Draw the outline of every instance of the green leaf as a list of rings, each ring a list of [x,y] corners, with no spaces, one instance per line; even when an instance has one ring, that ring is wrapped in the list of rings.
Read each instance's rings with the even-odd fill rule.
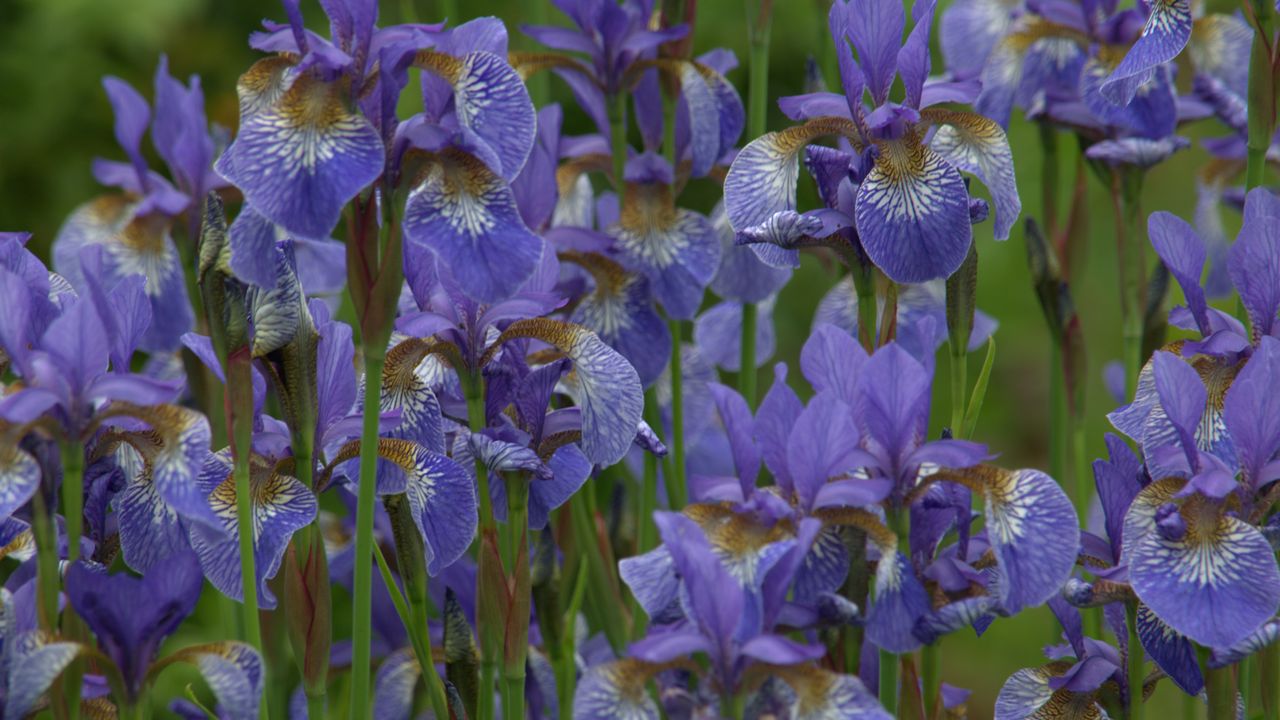
[[[964,417],[964,432],[963,437],[971,437],[981,412],[994,362],[996,351],[994,335],[988,339],[987,350],[983,365],[972,392]]]

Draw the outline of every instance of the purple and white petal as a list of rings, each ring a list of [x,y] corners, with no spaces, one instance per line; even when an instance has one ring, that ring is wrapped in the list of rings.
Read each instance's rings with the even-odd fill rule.
[[[459,124],[475,133],[494,149],[502,165],[494,170],[507,181],[514,179],[523,167],[534,145],[537,128],[535,109],[523,82],[504,57],[488,52],[471,52],[461,58],[430,52],[418,62],[453,85],[454,109]]]
[[[1138,637],[1144,651],[1169,677],[1182,691],[1190,695],[1198,695],[1205,685],[1194,647],[1189,640],[1160,619],[1147,605],[1139,604],[1136,617]]]
[[[1058,593],[1074,568],[1079,548],[1078,520],[1071,501],[1054,479],[1038,470],[997,471],[990,476],[985,486],[987,535],[1001,571],[1000,602],[1007,611],[1015,613],[1026,607],[1040,605]]]
[[[703,312],[695,322],[693,338],[705,358],[726,371],[738,372],[741,361],[741,326],[743,305],[735,302],[722,302]],[[763,367],[774,355],[776,342],[773,320],[773,298],[756,303],[758,320],[756,330],[756,355],[757,367]]]
[[[31,498],[39,486],[42,473],[39,464],[33,456],[14,443],[5,442],[0,445],[0,520],[8,519],[17,510],[26,504]]]
[[[726,177],[724,186],[726,214],[735,233],[759,225],[778,212],[795,209],[800,154],[806,145],[821,136],[849,131],[853,125],[847,120],[820,117],[803,125],[764,135],[753,141],[738,153]],[[763,262],[776,267],[791,267],[794,263],[785,252],[762,245],[752,247]]]
[[[931,148],[957,169],[974,174],[986,185],[996,205],[995,236],[997,240],[1006,240],[1021,211],[1021,203],[1018,193],[1012,156],[1007,136],[999,125],[986,117],[971,113],[938,111],[928,115],[929,119],[940,124],[930,143]]]
[[[41,698],[63,672],[83,652],[83,646],[74,642],[50,642],[41,631],[30,631],[13,638],[5,638],[8,671],[6,680],[9,691],[5,701],[5,718],[25,718],[34,711]]]
[[[239,88],[242,106],[241,124],[235,140],[214,166],[218,173],[239,188],[257,211],[275,223],[304,237],[328,237],[336,224],[344,205],[383,173],[384,147],[378,131],[358,112],[346,108],[337,86],[307,72],[299,76],[273,98],[248,97],[245,90],[258,70],[255,65],[241,80]],[[246,102],[259,108],[257,112],[244,113]]]
[[[855,216],[859,236],[870,259],[895,282],[910,283],[948,277],[961,265],[972,240],[967,189],[959,172],[940,155],[912,136],[885,142],[875,165],[858,189]]]
[[[478,507],[473,480],[457,463],[445,456],[428,450],[421,446],[414,445],[404,448],[412,452],[396,459],[408,477],[406,493],[415,520],[426,544],[426,560],[429,574],[434,576],[457,560],[466,551],[475,535],[478,519]]]
[[[404,231],[409,241],[431,249],[448,268],[465,293],[481,302],[494,302],[512,296],[535,271],[543,251],[543,241],[523,224],[510,187],[502,178],[474,157],[457,150],[448,150],[436,156],[419,185],[410,193],[405,210]]]
[[[892,653],[910,652],[921,644],[914,634],[916,623],[931,609],[927,593],[916,577],[911,562],[901,553],[892,550],[883,556],[877,567],[874,585],[875,597],[867,619],[866,636],[875,646]]]
[[[412,717],[415,688],[422,675],[421,667],[412,648],[406,647],[394,652],[382,661],[374,678],[372,715],[375,720],[404,720]]]
[[[1113,72],[1101,86],[1102,95],[1109,101],[1117,105],[1127,105],[1150,78],[1155,67],[1171,61],[1185,48],[1192,35],[1193,14],[1190,0],[1156,0],[1150,4],[1150,13],[1140,36]]]
[[[579,720],[617,720],[622,717],[631,720],[657,720],[660,711],[644,687],[651,674],[643,661],[624,659],[615,662],[595,665],[589,668],[577,684],[573,700],[574,717]]]
[[[1237,518],[1222,514],[1206,500],[1191,498],[1178,511],[1182,519],[1180,531],[1170,531],[1158,526],[1130,542],[1128,517],[1125,536],[1130,580],[1134,591],[1153,612],[1181,634],[1206,647],[1227,647],[1249,636],[1280,607],[1280,576],[1269,541],[1256,529]],[[1142,511],[1137,500],[1129,515]]]
[[[672,317],[690,320],[698,309],[704,290],[719,266],[720,246],[718,235],[706,217],[685,209],[671,209],[670,193],[651,188],[642,189],[633,185],[619,223],[610,230],[616,240],[616,247],[624,263],[646,274],[655,297]]]

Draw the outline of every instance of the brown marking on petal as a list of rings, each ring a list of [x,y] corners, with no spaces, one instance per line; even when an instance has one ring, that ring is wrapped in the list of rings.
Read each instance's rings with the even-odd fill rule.
[[[567,70],[578,73],[595,82],[595,78],[583,65],[569,57],[555,53],[545,52],[509,52],[508,57],[508,62],[517,73],[522,80],[527,80],[532,76],[542,71],[560,69]]]
[[[850,526],[864,531],[882,552],[896,549],[898,541],[896,534],[883,523],[877,515],[867,510],[859,508],[823,508],[815,511],[814,515],[826,524]]]
[[[297,63],[296,56],[282,55],[262,59],[253,64],[238,80],[236,89],[240,104],[241,115],[250,114],[274,103],[279,97],[283,89],[285,72]]]
[[[578,442],[582,438],[581,430],[573,430],[554,433],[542,439],[537,450],[538,455],[541,460],[545,462],[551,458],[559,448]]]
[[[451,84],[456,84],[461,78],[464,68],[464,59],[432,50],[425,50],[417,53],[414,58],[413,66],[436,74]]]
[[[630,704],[637,705],[643,704],[646,699],[646,684],[660,667],[636,659],[628,658],[622,658],[607,665],[602,672],[607,675],[611,684],[617,688],[620,699]]]
[[[342,83],[325,81],[310,74],[305,74],[296,80],[280,99],[277,110],[289,126],[307,128],[330,128],[349,118],[351,114],[345,106],[342,96]]]
[[[574,349],[580,337],[589,331],[573,323],[547,318],[532,318],[514,321],[486,350],[479,362],[480,367],[487,365],[506,342],[517,339],[527,338],[538,339],[557,348],[572,358]]]
[[[875,164],[876,168],[885,175],[889,183],[896,185],[911,181],[926,174],[927,151],[916,130],[908,130],[904,136],[898,139],[877,142],[880,152]]]
[[[32,530],[29,528],[19,533],[7,544],[0,548],[0,560],[10,557],[14,557],[24,561],[30,557],[34,556],[36,550],[34,536]]]
[[[576,264],[585,269],[591,274],[595,284],[594,294],[601,295],[619,295],[634,279],[621,264],[612,259],[598,253],[586,253],[575,251],[566,251],[557,254],[560,259]]]
[[[610,173],[612,169],[612,161],[609,155],[603,154],[587,154],[569,160],[560,165],[556,171],[556,178],[558,193],[562,197],[570,194],[579,177],[583,174],[591,172]]]
[[[675,223],[677,215],[670,186],[659,183],[643,183],[627,182],[626,201],[620,212],[619,226],[623,229],[642,237],[667,233]]]

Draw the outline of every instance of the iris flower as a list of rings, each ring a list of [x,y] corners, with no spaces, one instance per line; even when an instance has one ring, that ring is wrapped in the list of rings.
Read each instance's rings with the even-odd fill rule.
[[[130,161],[94,160],[94,177],[103,184],[121,189],[122,193],[104,195],[77,208],[65,222],[53,244],[55,267],[78,288],[82,283],[81,253],[86,246],[102,246],[104,281],[113,283],[131,274],[143,275],[151,312],[151,325],[139,343],[147,351],[169,351],[178,349],[180,335],[192,328],[193,312],[186,290],[180,255],[170,233],[174,220],[185,214],[191,243],[199,221],[199,203],[207,192],[225,185],[210,169],[215,148],[208,129],[199,77],[193,77],[188,88],[169,75],[167,60],[162,56],[156,72],[154,114],[144,98],[132,87],[118,78],[107,77],[102,81],[115,114],[115,136]],[[154,146],[167,165],[177,187],[160,174],[150,169],[142,153],[142,140],[149,126]]]
[[[971,241],[969,196],[962,172],[974,173],[988,186],[996,205],[995,236],[1004,240],[1021,210],[1007,138],[997,124],[979,115],[933,107],[937,103],[972,100],[973,84],[929,81],[929,38],[934,10],[932,2],[915,7],[915,24],[905,42],[901,39],[907,21],[901,4],[890,0],[834,3],[828,20],[836,47],[845,94],[817,93],[784,99],[779,103],[791,118],[806,123],[757,138],[738,155],[725,182],[725,209],[739,240],[787,246],[807,237],[823,238],[853,227],[867,258],[897,282],[918,282],[947,277],[961,265]],[[848,208],[796,213],[795,193],[799,159],[807,144],[830,134],[849,142],[856,154],[831,171],[855,181],[856,193]],[[760,258],[775,265],[795,264],[794,252],[761,245]],[[828,150],[814,147],[805,157],[811,173],[818,175]],[[889,100],[890,87],[899,76],[907,92],[902,103]],[[859,54],[855,62],[850,42]]]

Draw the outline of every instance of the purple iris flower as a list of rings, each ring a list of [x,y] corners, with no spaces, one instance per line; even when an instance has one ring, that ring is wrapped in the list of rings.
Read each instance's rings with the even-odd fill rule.
[[[643,403],[642,390],[636,371],[627,360],[586,327],[542,316],[561,306],[565,300],[554,290],[558,277],[558,263],[552,254],[542,257],[539,270],[514,297],[499,303],[481,304],[468,297],[445,267],[429,258],[407,258],[406,273],[418,310],[400,318],[397,328],[410,337],[412,352],[419,362],[430,354],[441,357],[451,364],[457,379],[455,389],[482,372],[500,355],[511,351],[525,356],[539,349],[552,349],[570,360],[572,372],[565,377],[564,390],[576,402],[574,411],[556,431],[579,431],[582,451],[593,464],[609,465],[623,457],[637,436]],[[486,428],[496,422],[509,396],[495,396],[486,401]],[[456,408],[463,399],[456,392],[449,400]],[[488,400],[504,400],[502,407]]]
[[[745,125],[745,113],[736,89],[723,77],[738,63],[730,51],[716,49],[693,60],[657,58],[659,45],[684,38],[690,29],[685,25],[651,30],[650,21],[654,13],[654,0],[625,0],[621,4],[607,0],[560,0],[554,4],[572,20],[575,28],[526,26],[521,30],[542,44],[556,50],[582,54],[587,58],[534,55],[528,60],[528,73],[548,66],[569,85],[578,104],[595,123],[602,138],[611,138],[611,104],[627,94],[635,99],[635,116],[646,150],[654,150],[662,142],[664,118],[659,75],[664,74],[679,87],[675,133],[675,155],[681,176],[704,177],[732,150]]]
[[[441,256],[456,272],[465,292],[487,302],[510,296],[532,273],[542,252],[542,241],[530,232],[518,214],[509,182],[517,176],[529,155],[535,136],[534,110],[522,83],[505,60],[506,36],[500,22],[488,17],[444,32],[439,25],[398,25],[378,29],[376,3],[369,0],[335,0],[323,4],[331,23],[331,40],[304,30],[298,2],[285,2],[289,25],[267,24],[267,30],[250,38],[255,49],[289,54],[261,60],[240,79],[241,125],[239,136],[217,162],[217,170],[243,191],[257,228],[274,224],[296,239],[327,239],[346,203],[381,177],[388,191],[404,183],[410,188],[402,226],[408,241]],[[270,280],[253,274],[254,249],[266,246],[261,230],[233,233],[233,267],[248,280],[261,284]],[[400,123],[394,111],[412,66],[424,70],[424,110]]]
[[[1234,468],[1241,450],[1224,418],[1226,397],[1245,361],[1255,354],[1263,338],[1280,336],[1280,323],[1275,320],[1280,309],[1280,273],[1274,261],[1276,250],[1275,218],[1280,217],[1280,201],[1267,190],[1258,189],[1246,196],[1244,224],[1227,257],[1227,270],[1253,325],[1249,332],[1235,317],[1209,306],[1200,281],[1208,253],[1205,241],[1185,222],[1165,211],[1152,214],[1148,228],[1153,247],[1182,289],[1186,304],[1170,311],[1170,324],[1200,334],[1201,340],[1186,340],[1169,348],[1189,359],[1201,378],[1206,392],[1201,423],[1193,434],[1199,448]],[[1147,464],[1153,467],[1153,475],[1161,475],[1163,457],[1156,450],[1171,443],[1176,432],[1162,406],[1156,383],[1153,360],[1142,369],[1133,401],[1108,416],[1117,429],[1142,445]],[[1244,467],[1251,488],[1260,489],[1268,480],[1258,475],[1266,461],[1252,460]],[[1245,449],[1252,454],[1267,452],[1266,446]],[[1248,433],[1247,420],[1235,426]]]
[[[1093,141],[1087,156],[1114,165],[1150,167],[1189,145],[1186,139],[1172,134],[1180,123],[1217,114],[1232,126],[1244,123],[1243,104],[1251,29],[1238,17],[1213,13],[1193,21],[1191,5],[1175,0],[1122,9],[1114,4],[1017,3],[1012,5],[984,0],[967,0],[953,5],[943,16],[943,48],[948,67],[958,78],[978,78],[983,86],[975,107],[1007,127],[1012,107],[1021,106],[1027,115],[1076,130]],[[1179,98],[1173,84],[1175,56],[1189,44],[1195,79],[1195,94]]]
[[[725,182],[725,210],[741,242],[767,242],[784,247],[760,250],[761,259],[776,265],[794,264],[794,244],[806,238],[825,238],[852,227],[868,258],[897,282],[917,282],[946,277],[959,267],[971,243],[969,194],[961,172],[973,173],[985,182],[996,203],[995,237],[1005,239],[1020,210],[1008,140],[997,124],[979,115],[930,107],[940,102],[973,100],[973,83],[930,82],[928,42],[934,10],[932,2],[915,6],[915,24],[905,42],[901,38],[907,22],[901,4],[887,0],[834,4],[829,18],[839,60],[844,94],[816,93],[780,100],[787,115],[806,124],[757,138],[737,156]],[[805,160],[815,177],[831,171],[853,182],[855,193],[843,203],[828,202],[825,209],[798,214],[794,206],[799,154],[810,142],[830,134],[847,141],[855,153],[838,158],[842,164],[829,169],[824,151],[812,149]],[[903,103],[889,101],[889,90],[899,76],[907,90]],[[858,49],[857,62],[848,42]]]
[[[225,185],[211,170],[215,144],[209,134],[199,77],[192,76],[189,88],[170,76],[166,57],[162,56],[156,72],[154,115],[143,96],[119,78],[107,77],[102,80],[116,117],[115,135],[129,162],[94,159],[93,176],[104,185],[119,188],[123,193],[104,195],[77,208],[60,229],[53,248],[55,267],[78,288],[82,283],[81,252],[88,246],[103,247],[102,271],[106,280],[112,283],[130,275],[143,275],[151,310],[151,324],[139,343],[147,351],[176,351],[180,336],[191,328],[194,314],[187,293],[179,253],[169,232],[178,216],[186,216],[188,234],[193,237],[199,221],[198,203],[207,192]],[[149,127],[155,148],[166,163],[177,186],[148,166],[142,152],[142,140]]]
[[[131,373],[129,363],[140,337],[145,333],[151,315],[141,276],[129,276],[116,283],[108,282],[101,248],[89,247],[82,252],[83,282],[80,296],[60,277],[49,273],[20,243],[10,238],[1,245],[0,288],[8,311],[0,322],[0,346],[25,387],[0,398],[0,422],[22,429],[17,436],[5,432],[0,453],[4,491],[0,511],[6,518],[28,501],[40,484],[41,468],[35,457],[16,442],[35,425],[42,424],[57,436],[76,442],[101,442],[113,449],[123,442],[134,448],[128,459],[144,470],[136,475],[157,516],[176,524],[176,515],[210,519],[207,500],[194,483],[211,435],[207,418],[194,411],[170,404],[178,395],[180,386]]]
[[[1043,715],[1075,717],[1107,717],[1103,704],[1114,697],[1104,685],[1121,689],[1121,700],[1127,705],[1133,689],[1129,688],[1125,674],[1123,650],[1084,635],[1080,613],[1059,599],[1049,603],[1063,628],[1068,643],[1067,647],[1046,647],[1046,653],[1052,661],[1046,665],[1017,671],[1005,682],[996,700],[994,716],[997,720],[1013,720]],[[1122,626],[1117,634],[1123,643],[1125,636]]]
[[[69,568],[66,578],[66,591],[71,605],[92,631],[123,682],[124,697],[116,699],[126,706],[132,704],[163,669],[176,662],[186,662],[198,668],[226,713],[231,717],[252,717],[257,714],[264,678],[262,659],[252,647],[241,642],[223,641],[180,649],[164,658],[157,658],[162,643],[194,609],[204,583],[199,565],[189,552],[180,552],[158,562],[141,579],[125,574],[108,574],[103,568],[80,562]]]
[[[794,641],[776,632],[789,585],[820,525],[813,519],[802,520],[795,539],[779,543],[759,570],[764,577],[759,588],[745,587],[694,520],[676,513],[656,513],[655,518],[682,590],[678,620],[651,630],[649,636],[632,645],[625,660],[591,669],[581,682],[575,697],[575,713],[588,718],[616,717],[629,712],[638,717],[657,717],[657,711],[641,688],[661,665],[694,654],[704,654],[710,663],[707,672],[710,688],[705,700],[743,693],[743,679],[753,664],[764,663],[774,666],[769,670],[805,698],[805,707],[832,717],[888,717],[857,679],[813,668],[811,662],[826,654],[823,647]]]

